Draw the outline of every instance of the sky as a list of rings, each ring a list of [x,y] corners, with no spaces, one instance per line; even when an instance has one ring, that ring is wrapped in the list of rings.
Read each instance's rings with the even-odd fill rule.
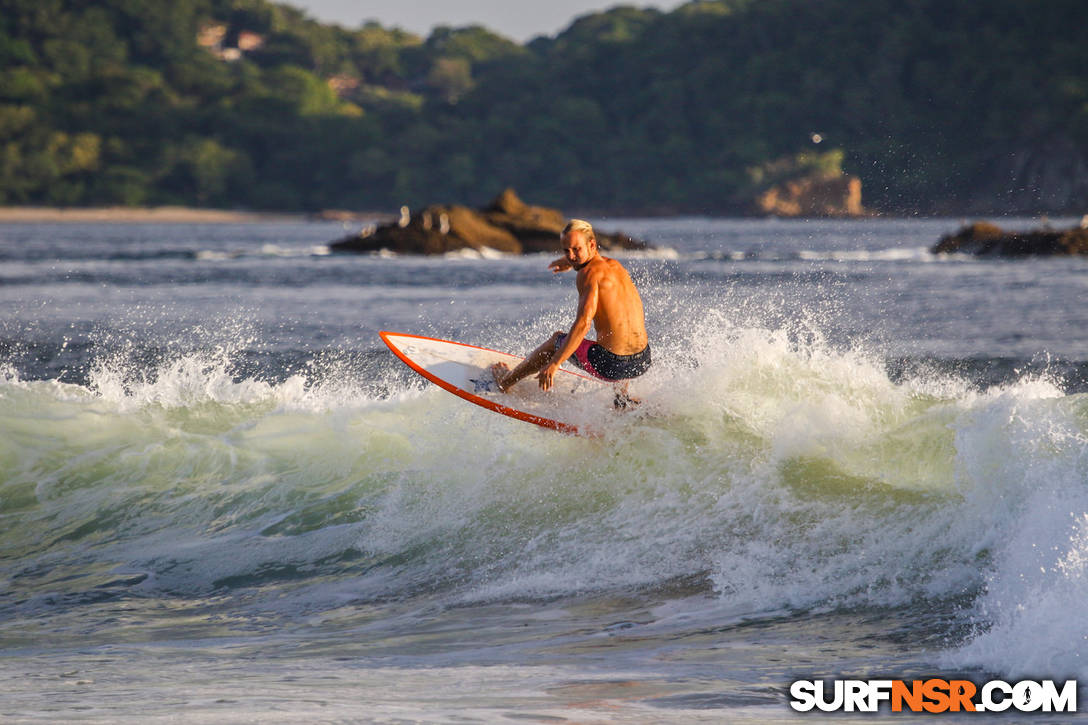
[[[276,0],[305,10],[309,16],[320,21],[340,24],[349,28],[357,27],[367,20],[375,20],[386,27],[399,27],[426,37],[435,25],[461,26],[479,24],[519,42],[524,42],[538,35],[553,35],[566,27],[576,17],[622,4],[670,10],[682,4],[684,0],[410,0]]]

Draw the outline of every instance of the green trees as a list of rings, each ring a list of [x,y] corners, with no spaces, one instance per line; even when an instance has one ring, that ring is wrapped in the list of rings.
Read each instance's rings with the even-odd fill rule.
[[[956,211],[983,205],[1020,204],[1010,190],[1032,185],[1055,154],[1088,156],[1088,50],[1078,33],[1083,21],[1082,0],[907,0],[696,0],[667,13],[624,6],[580,18],[558,36],[520,45],[480,27],[436,28],[427,39],[372,23],[353,29],[317,23],[296,8],[254,0],[0,0],[0,203],[107,204],[175,203],[293,209],[329,207],[388,208],[439,201],[481,204],[508,184],[542,204],[618,211],[730,213],[743,209],[758,188],[790,169],[842,170],[863,178],[867,206],[894,212]],[[1076,196],[1037,189],[1032,203],[1067,206]]]

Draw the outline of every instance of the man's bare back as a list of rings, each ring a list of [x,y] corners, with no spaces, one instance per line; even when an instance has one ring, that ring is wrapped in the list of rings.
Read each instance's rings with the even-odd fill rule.
[[[597,337],[597,342],[612,352],[621,355],[635,354],[646,347],[647,342],[642,301],[628,273],[617,260],[598,255],[580,271],[576,282],[580,298],[596,286],[598,299],[596,313],[592,318]]]
[[[501,362],[491,368],[498,386],[505,391],[522,379],[536,373],[541,389],[551,388],[555,372],[563,362],[570,358],[592,375],[610,381],[625,380],[642,374],[650,365],[648,338],[645,326],[642,301],[628,273],[618,261],[600,255],[592,228],[587,222],[571,220],[561,238],[564,255],[548,265],[556,274],[574,268],[578,273],[576,281],[579,297],[575,321],[567,333],[557,332],[511,371]],[[586,340],[592,324],[596,328],[597,342]]]

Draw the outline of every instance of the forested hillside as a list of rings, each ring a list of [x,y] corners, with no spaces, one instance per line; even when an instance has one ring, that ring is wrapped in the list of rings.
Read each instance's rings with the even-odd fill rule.
[[[736,213],[747,209],[753,194],[779,176],[812,167],[861,177],[867,206],[890,213],[992,211],[1088,212],[1088,45],[1082,38],[1088,13],[1082,0],[701,0],[668,13],[624,7],[580,18],[559,35],[520,45],[481,28],[439,28],[426,38],[372,24],[354,29],[319,24],[295,9],[259,0],[0,0],[0,204],[173,204],[289,210],[329,208],[386,209],[438,200],[479,204],[510,184],[537,203],[622,212]]]

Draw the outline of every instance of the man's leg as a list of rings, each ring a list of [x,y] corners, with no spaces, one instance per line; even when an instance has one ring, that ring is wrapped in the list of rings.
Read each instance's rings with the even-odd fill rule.
[[[629,380],[623,380],[613,384],[614,396],[613,406],[618,410],[621,410],[636,406],[641,403],[641,399],[632,397],[628,392]]]
[[[495,380],[501,390],[505,392],[522,379],[535,374],[548,365],[555,352],[555,348],[559,337],[566,333],[557,330],[549,340],[540,345],[511,371],[505,363],[500,362],[492,365],[490,369]]]

